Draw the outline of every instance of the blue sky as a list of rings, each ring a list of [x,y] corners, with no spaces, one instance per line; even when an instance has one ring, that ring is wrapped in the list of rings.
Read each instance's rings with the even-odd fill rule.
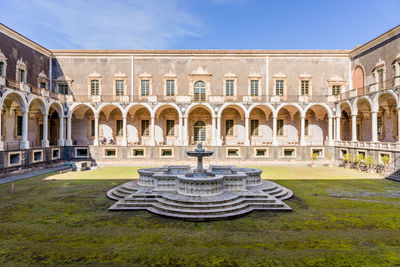
[[[1,22],[47,48],[54,49],[352,49],[356,45],[364,43],[400,24],[400,0],[350,0],[344,1],[306,0],[302,1],[290,0],[273,1],[251,0],[123,0],[0,0]]]

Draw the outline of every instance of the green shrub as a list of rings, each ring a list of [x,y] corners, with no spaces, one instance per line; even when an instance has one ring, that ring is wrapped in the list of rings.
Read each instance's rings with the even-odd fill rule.
[[[390,164],[390,157],[387,155],[385,155],[381,157],[382,162],[384,166],[386,166]]]
[[[345,153],[343,157],[343,158],[346,163],[350,163],[352,160],[352,154],[350,153]]]
[[[319,155],[319,153],[313,153],[311,156],[312,160],[315,161],[318,159]]]
[[[375,161],[373,157],[374,156],[369,155],[371,156],[367,156],[365,159],[365,160],[367,167],[371,168],[375,163]]]

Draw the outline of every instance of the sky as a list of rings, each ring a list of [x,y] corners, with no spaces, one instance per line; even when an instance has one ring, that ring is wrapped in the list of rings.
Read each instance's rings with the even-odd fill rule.
[[[321,0],[280,0],[276,1],[264,0],[0,0],[0,22],[48,49],[352,49],[357,45],[361,45],[400,24],[400,0],[337,0],[333,1]]]

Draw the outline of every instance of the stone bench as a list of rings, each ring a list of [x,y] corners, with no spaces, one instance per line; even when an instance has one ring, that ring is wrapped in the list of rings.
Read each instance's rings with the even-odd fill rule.
[[[90,169],[91,163],[90,161],[80,161],[76,162],[72,162],[71,164],[72,166],[72,170],[75,171],[82,171]]]

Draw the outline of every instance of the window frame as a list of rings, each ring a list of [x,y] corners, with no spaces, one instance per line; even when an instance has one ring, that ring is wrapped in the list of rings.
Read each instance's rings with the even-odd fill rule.
[[[225,119],[225,136],[232,136],[236,135],[234,133],[234,127],[235,123],[234,119]],[[232,125],[229,125],[230,124]]]
[[[150,136],[150,120],[148,119],[142,119],[140,123],[140,136],[142,137],[146,137]],[[148,125],[145,125],[146,124]]]
[[[259,123],[259,119],[251,119],[250,122],[250,136],[260,136]],[[256,123],[256,125],[254,125],[252,124]]]
[[[175,120],[171,119],[166,119],[165,124],[165,136],[170,136],[168,137],[175,136]],[[173,123],[172,124],[172,125],[169,124]]]
[[[118,119],[116,120],[115,121],[115,132],[116,130],[115,135],[118,136],[123,136],[123,121],[122,119]]]

